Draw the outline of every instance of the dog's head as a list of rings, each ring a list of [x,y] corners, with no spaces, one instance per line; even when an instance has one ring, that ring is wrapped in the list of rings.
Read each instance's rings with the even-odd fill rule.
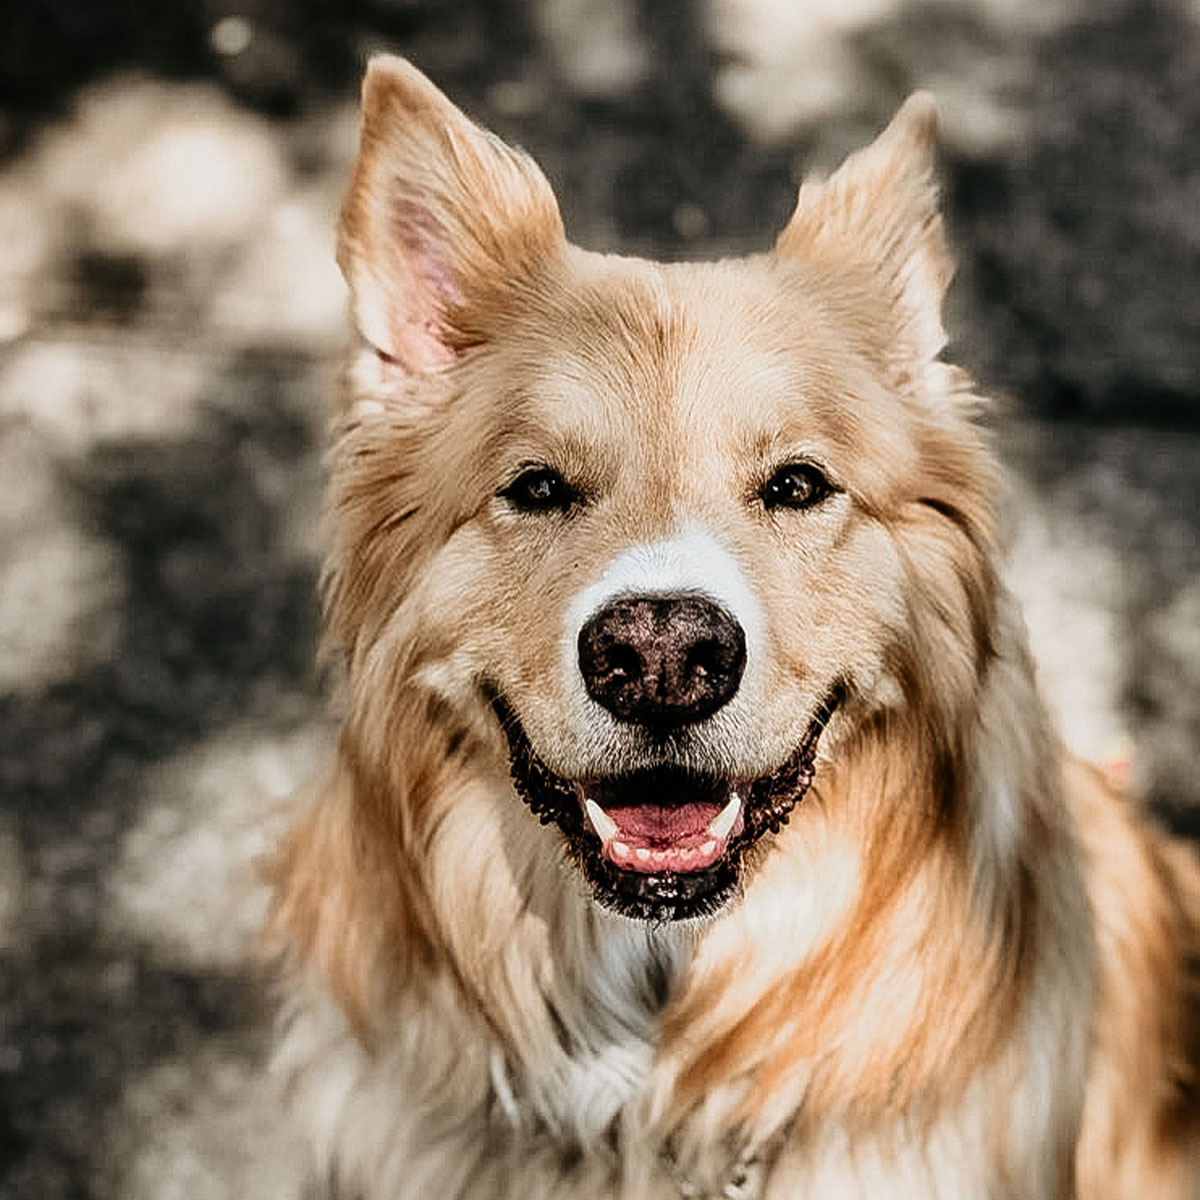
[[[959,374],[942,362],[941,300],[950,273],[930,170],[935,118],[928,97],[913,97],[879,139],[824,182],[804,186],[794,215],[769,254],[717,263],[664,265],[587,253],[567,243],[552,191],[536,165],[472,123],[408,63],[376,59],[365,82],[363,144],[343,219],[340,255],[366,351],[354,365],[334,480],[337,541],[328,584],[331,632],[348,657],[356,723],[368,755],[405,754],[399,713],[429,702],[462,736],[506,746],[515,788],[535,817],[557,826],[600,902],[632,916],[661,920],[707,914],[727,901],[812,783],[818,764],[887,712],[919,709],[930,728],[946,726],[970,693],[987,650],[989,470],[968,421]]]

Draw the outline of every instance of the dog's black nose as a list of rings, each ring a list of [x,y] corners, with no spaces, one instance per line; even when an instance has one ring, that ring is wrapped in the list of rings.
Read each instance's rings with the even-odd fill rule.
[[[578,637],[578,661],[588,694],[621,721],[663,728],[697,722],[713,714],[733,697],[741,681],[746,655],[745,636],[739,623],[727,611],[711,601],[695,595],[621,597],[611,602],[587,620]]]

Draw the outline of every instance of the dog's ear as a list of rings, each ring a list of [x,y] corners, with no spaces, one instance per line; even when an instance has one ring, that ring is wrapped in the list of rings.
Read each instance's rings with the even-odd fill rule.
[[[953,269],[940,214],[934,164],[937,134],[936,106],[930,93],[917,92],[908,99],[882,134],[870,145],[849,157],[828,180],[807,182],[801,187],[795,212],[776,242],[776,255],[833,263],[857,260],[874,272],[886,289],[899,321],[899,330],[910,369],[932,361],[946,344],[940,309]]]
[[[533,161],[474,124],[410,63],[390,55],[372,59],[363,86],[363,125],[359,155],[341,221],[338,259],[351,291],[352,314],[362,335],[375,349],[406,371],[436,371],[450,364],[461,350],[484,341],[508,289],[531,273],[563,243],[562,221],[550,186]]]

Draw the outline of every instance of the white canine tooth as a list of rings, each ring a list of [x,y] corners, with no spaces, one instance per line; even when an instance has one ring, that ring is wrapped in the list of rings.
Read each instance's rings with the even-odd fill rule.
[[[717,848],[718,843],[715,839],[704,842],[700,848],[701,854],[706,857],[712,854]]]
[[[709,825],[708,832],[711,837],[718,842],[726,840],[733,828],[741,810],[741,800],[737,792],[733,791],[727,804]]]
[[[589,798],[585,800],[585,811],[594,830],[601,840],[601,842],[606,844],[614,838],[618,831],[618,827],[615,821],[595,802]]]

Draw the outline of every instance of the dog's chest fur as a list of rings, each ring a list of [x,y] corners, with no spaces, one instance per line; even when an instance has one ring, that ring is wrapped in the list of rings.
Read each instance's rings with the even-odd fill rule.
[[[498,1049],[465,1074],[461,1062],[440,1078],[447,1064],[391,1053],[375,1059],[346,1030],[342,1014],[325,1004],[295,1016],[279,1057],[289,1071],[294,1099],[317,1148],[318,1177],[330,1181],[330,1198],[378,1196],[394,1200],[425,1200],[433,1196],[472,1200],[676,1200],[790,1200],[807,1195],[832,1200],[984,1200],[995,1195],[985,1153],[993,1106],[977,1099],[919,1131],[900,1124],[868,1137],[852,1137],[835,1122],[785,1145],[787,1130],[755,1147],[726,1145],[719,1132],[720,1112],[663,1140],[654,1136],[650,1112],[654,1085],[651,1046],[609,1043],[573,1060],[556,1079],[537,1081],[538,1104],[523,1098]],[[1024,1174],[1035,1195],[1041,1190],[1037,1164],[1027,1164]],[[606,1115],[609,1123],[585,1145],[575,1135],[594,1131]]]
[[[740,1089],[709,1095],[699,1110],[680,1123],[667,1122],[678,1065],[662,1058],[663,997],[693,963],[693,935],[672,929],[647,932],[603,921],[604,929],[575,927],[568,936],[593,942],[592,974],[575,992],[540,997],[559,1035],[538,1057],[517,1063],[463,1005],[449,979],[424,991],[423,1002],[398,1006],[373,1051],[352,1032],[341,1009],[316,986],[297,993],[276,1065],[287,1075],[295,1102],[315,1141],[319,1177],[330,1179],[332,1197],[379,1196],[388,1200],[544,1198],[548,1200],[786,1200],[812,1195],[828,1200],[985,1200],[998,1194],[987,1150],[999,1126],[1047,1105],[1046,1093],[1074,1068],[1061,1036],[1046,1027],[1028,1030],[1041,1063],[1011,1090],[1007,1077],[982,1075],[963,1101],[928,1122],[894,1121],[856,1132],[836,1118],[803,1122],[804,1079],[795,1081],[784,1118],[750,1138],[730,1139],[729,1130],[738,1128]],[[1052,1150],[1034,1135],[1009,1157],[1008,1168],[1027,1194],[1041,1194],[1058,1170]]]

